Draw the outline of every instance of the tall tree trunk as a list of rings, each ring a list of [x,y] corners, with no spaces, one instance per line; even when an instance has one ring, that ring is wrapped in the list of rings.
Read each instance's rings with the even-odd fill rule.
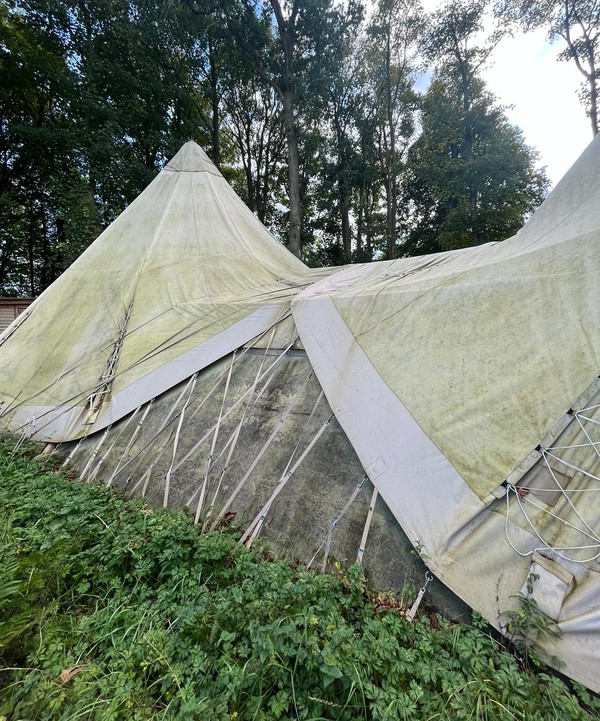
[[[345,148],[345,129],[342,124],[339,114],[339,109],[334,99],[334,105],[333,118],[336,131],[337,161],[338,188],[340,200],[340,209],[343,251],[346,263],[351,263],[352,257],[352,243],[349,214],[350,212],[350,194],[348,178],[348,165],[347,154]]]
[[[469,73],[467,62],[461,55],[457,48],[456,54],[459,64],[461,79],[461,87],[463,104],[464,126],[463,151],[467,168],[469,188],[468,187],[471,231],[471,241],[472,245],[478,245],[481,241],[479,230],[477,226],[478,206],[478,193],[477,184],[473,172],[473,153],[474,131],[472,123],[470,98],[471,92]]]
[[[300,163],[299,159],[298,138],[293,106],[293,94],[288,87],[283,87],[282,100],[288,150],[288,175],[290,212],[288,236],[288,248],[296,257],[300,258],[301,250],[301,221],[302,217],[301,202]]]
[[[392,95],[391,58],[391,39],[388,31],[385,64],[386,104],[388,129],[389,135],[386,150],[386,182],[387,206],[387,234],[388,258],[393,260],[396,256],[396,226],[397,204],[396,163],[396,141],[395,126],[393,114],[394,109]]]
[[[562,36],[566,41],[577,68],[587,82],[590,95],[589,115],[594,137],[599,131],[598,102],[598,82],[596,66],[595,44],[598,40],[591,37],[582,20],[578,15],[575,4],[565,0],[565,12]],[[580,56],[580,50],[573,39],[571,33],[571,24],[573,20],[578,24],[583,35],[583,45],[587,59],[589,70],[584,67]]]
[[[288,248],[296,257],[301,258],[302,205],[298,140],[294,103],[295,103],[294,39],[296,18],[298,11],[298,0],[294,0],[289,19],[285,21],[280,0],[270,0],[276,18],[284,56],[284,65],[280,87],[274,88],[279,92],[282,102],[288,150],[288,175],[290,212],[288,236]]]
[[[211,43],[209,47],[209,63],[210,85],[211,117],[211,130],[212,160],[219,171],[221,167],[221,158],[220,135],[219,131],[220,127],[219,101],[217,64],[215,51]]]
[[[342,237],[345,259],[348,264],[352,261],[351,234],[349,216],[349,194],[346,179],[343,177],[340,182],[340,195],[341,201],[340,205],[341,215]]]
[[[359,200],[357,220],[356,247],[356,254],[358,259],[362,261],[363,228],[365,212],[365,187],[366,183],[363,174],[363,177],[359,191]]]

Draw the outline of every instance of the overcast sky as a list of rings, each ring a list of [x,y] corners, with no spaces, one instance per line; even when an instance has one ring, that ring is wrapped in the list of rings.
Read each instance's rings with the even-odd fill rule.
[[[556,184],[592,139],[591,124],[577,96],[581,77],[572,61],[566,62],[556,60],[561,47],[557,43],[549,44],[543,31],[511,38],[505,38],[495,50],[491,64],[485,69],[484,76],[490,90],[496,94],[502,104],[513,106],[507,110],[510,120],[524,131],[527,142],[538,150],[552,184]]]
[[[544,30],[507,37],[500,42],[483,71],[483,76],[490,90],[506,108],[509,119],[523,130],[527,143],[540,153],[540,166],[545,166],[552,187],[558,182],[592,139],[591,125],[577,97],[581,77],[573,62],[558,61],[557,56],[563,47],[558,43],[548,43]],[[429,12],[444,4],[443,0],[422,0],[425,9]]]

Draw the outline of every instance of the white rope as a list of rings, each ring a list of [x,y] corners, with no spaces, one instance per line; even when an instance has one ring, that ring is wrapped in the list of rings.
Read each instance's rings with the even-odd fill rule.
[[[212,463],[221,424],[223,419],[225,403],[227,398],[234,363],[235,363],[236,352],[234,351],[229,369],[218,419],[214,429],[213,438],[206,464],[205,475],[201,488],[197,506],[194,520],[194,524],[198,523],[202,509]]]
[[[252,404],[258,381],[261,375],[267,355],[269,351],[277,329],[276,324],[273,329],[259,367],[257,371],[251,391],[243,405],[242,414],[238,424],[226,445],[230,444],[228,453],[224,463],[211,501],[208,507],[206,516],[203,523],[202,532],[204,532],[215,505],[219,493],[227,470],[229,466],[249,408]],[[225,447],[221,454],[225,451]]]
[[[84,440],[85,436],[79,439],[77,443],[73,448],[64,461],[61,466],[63,469],[67,466],[73,458],[79,449]]]
[[[192,396],[195,386],[197,378],[197,373],[195,372],[190,380],[190,386],[188,396],[180,413],[178,424],[174,439],[171,464],[165,477],[165,484],[163,502],[163,507],[167,508],[170,486],[170,481],[177,450],[181,428],[184,420],[186,408]]]
[[[121,469],[121,463],[133,445],[136,439],[139,434],[154,401],[152,398],[147,404],[144,412],[134,431],[113,472],[106,485],[108,486],[112,485],[113,481],[116,476],[127,464],[125,464]]]
[[[95,479],[102,466],[123,435],[126,429],[135,418],[141,407],[137,407],[129,416],[115,439],[100,459],[90,474],[87,480],[88,483]]]
[[[545,452],[543,453],[543,457],[547,467],[551,474],[553,479],[557,485],[560,490],[561,494],[566,500],[569,505],[577,517],[593,535],[597,538],[600,544],[600,538],[596,535],[594,530],[588,524],[575,507],[568,495],[564,493],[564,490],[556,477],[554,472],[547,460]],[[563,523],[567,525],[567,521],[563,519]]]
[[[542,455],[546,455],[554,459],[565,466],[594,480],[600,482],[600,478],[588,472],[581,468],[570,463],[556,455],[542,448]]]
[[[537,552],[551,550],[559,557],[571,562],[583,564],[593,561],[600,557],[600,550],[594,556],[584,559],[577,559],[566,555],[563,551],[569,551],[586,550],[590,548],[599,548],[599,544],[563,547],[556,547],[549,543],[544,539],[531,520],[523,507],[518,488],[509,484],[507,488],[506,500],[505,531],[506,538],[509,544],[517,554],[523,557],[531,556]],[[526,552],[520,550],[515,546],[510,537],[509,529],[510,515],[510,493],[512,492],[526,521],[533,533],[543,545]],[[556,516],[562,523],[569,523]],[[542,508],[545,512],[549,513],[547,510]],[[530,501],[533,505],[537,505]]]
[[[293,344],[292,342],[276,359],[266,370],[262,375],[259,382],[266,378],[265,382],[258,394],[257,399],[261,396],[272,381],[275,376],[277,369],[272,370],[282,359]],[[176,471],[183,463],[187,461],[212,433],[214,432],[215,426],[212,426],[190,449],[180,460],[173,470]],[[252,388],[248,388],[240,397],[227,411],[223,417],[223,421],[227,419],[238,407],[245,399]]]
[[[362,566],[367,541],[378,496],[378,489],[374,487],[367,515],[359,548],[357,554],[356,562]]]
[[[93,450],[86,464],[79,477],[80,480],[84,480],[85,476],[92,465],[100,449],[104,443],[111,429],[110,424],[105,430],[100,439],[97,445]]]
[[[332,535],[335,529],[339,524],[353,503],[368,478],[365,474],[353,490],[345,505],[338,514],[337,517],[332,520],[330,527],[326,533],[324,538],[307,565],[309,569],[315,561],[324,546],[328,548],[327,549],[324,555],[324,563],[326,563],[329,549],[327,546],[328,542]]]
[[[159,428],[147,444],[141,449],[137,455],[141,454],[153,445],[169,423],[174,413],[185,393],[191,381],[191,377],[170,408],[169,412],[163,420]],[[159,451],[155,454],[153,459],[142,476],[138,480],[131,490],[131,494],[135,493],[138,487],[143,483],[142,496],[145,496],[151,471],[157,464],[169,444],[168,438]],[[220,373],[214,384],[200,402],[198,406],[190,416],[188,420],[191,421],[195,415],[204,405],[217,389],[225,373]],[[191,454],[190,452],[173,467],[172,473],[175,473]],[[123,468],[135,459],[131,459]]]
[[[587,439],[589,443],[594,449],[596,454],[600,459],[600,451],[597,446],[600,446],[600,442],[594,442],[577,414],[575,414],[575,418],[577,422]]]
[[[240,543],[246,543],[247,547],[250,547],[259,534],[261,530],[267,515],[274,501],[293,475],[302,462],[306,457],[329,425],[333,417],[332,413],[320,428],[293,466],[282,475],[269,498],[245,532],[240,540]]]
[[[237,496],[270,446],[289,416],[291,412],[302,396],[302,391],[312,377],[314,372],[311,370],[306,379],[300,392],[295,397],[291,404],[289,404],[279,418],[272,432],[261,448],[257,455],[221,509],[219,513],[210,526],[210,530],[214,530],[231,506]]]

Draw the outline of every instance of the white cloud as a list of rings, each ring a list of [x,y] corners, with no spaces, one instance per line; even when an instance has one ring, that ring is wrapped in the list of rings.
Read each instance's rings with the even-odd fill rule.
[[[590,123],[577,97],[581,77],[572,62],[560,62],[556,59],[561,46],[547,43],[544,31],[537,32],[503,39],[494,52],[492,64],[484,70],[484,76],[489,88],[503,104],[511,106],[506,110],[510,120],[522,129],[527,142],[538,150],[541,157],[540,164],[545,166],[553,186],[561,178],[592,139]]]
[[[548,43],[544,29],[526,34],[517,34],[513,37],[505,37],[497,46],[490,61],[483,71],[483,76],[490,90],[507,109],[507,114],[511,122],[522,129],[527,143],[540,153],[540,165],[544,166],[553,186],[559,181],[592,139],[591,125],[577,96],[581,81],[581,77],[573,62],[558,61],[557,56],[561,49],[560,43]],[[423,0],[426,11],[431,12],[444,3],[440,0]],[[490,19],[487,26],[493,27]]]

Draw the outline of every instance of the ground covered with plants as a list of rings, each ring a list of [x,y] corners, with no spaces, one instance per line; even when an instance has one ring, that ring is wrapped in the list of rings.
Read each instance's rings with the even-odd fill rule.
[[[234,530],[201,534],[186,513],[151,509],[97,485],[85,485],[33,462],[31,450],[14,451],[14,438],[0,439],[0,719],[8,721],[214,720],[337,719],[385,721],[393,719],[593,719],[600,715],[600,700],[577,685],[568,686],[538,664],[526,668],[489,635],[481,621],[472,626],[453,624],[427,611],[414,624],[405,619],[399,604],[380,603],[382,597],[367,590],[359,567],[339,575],[315,573],[301,564],[239,546]]]

